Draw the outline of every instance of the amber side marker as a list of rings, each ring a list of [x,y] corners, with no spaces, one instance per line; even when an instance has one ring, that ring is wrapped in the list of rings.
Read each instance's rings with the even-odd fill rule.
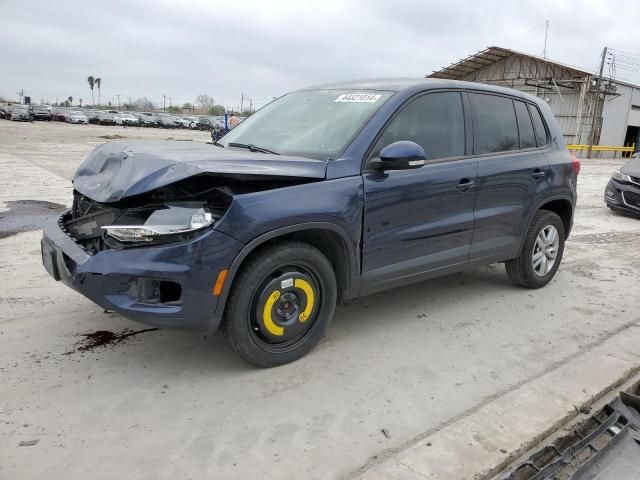
[[[219,296],[222,290],[228,271],[229,270],[225,269],[220,271],[217,277],[213,290],[213,295],[215,296]]]

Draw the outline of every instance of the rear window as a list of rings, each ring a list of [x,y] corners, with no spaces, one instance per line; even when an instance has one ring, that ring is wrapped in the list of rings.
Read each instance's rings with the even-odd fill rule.
[[[514,101],[519,132],[520,144],[520,148],[524,149],[529,148],[536,148],[536,140],[533,126],[527,106],[524,102]]]
[[[510,98],[483,94],[469,94],[474,112],[474,154],[494,153],[519,149],[518,129],[513,102]]]
[[[535,130],[536,138],[538,146],[543,146],[547,144],[547,133],[544,122],[538,109],[532,105],[529,105],[529,109],[532,117]]]

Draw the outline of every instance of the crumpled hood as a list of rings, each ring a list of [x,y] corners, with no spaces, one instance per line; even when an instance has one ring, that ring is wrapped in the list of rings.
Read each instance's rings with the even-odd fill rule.
[[[640,158],[633,158],[622,167],[620,169],[621,172],[634,177],[640,177]]]
[[[74,188],[82,194],[96,201],[105,203],[118,201],[123,198],[147,192],[176,182],[192,176],[210,173],[237,177],[241,175],[275,177],[324,178],[327,166],[325,161],[303,158],[257,153],[241,150],[218,147],[198,142],[172,141],[138,142],[118,141],[105,144],[96,148],[79,167],[73,179]]]

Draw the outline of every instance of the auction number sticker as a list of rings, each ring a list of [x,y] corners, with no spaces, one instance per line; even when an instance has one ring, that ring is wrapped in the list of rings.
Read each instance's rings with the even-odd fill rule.
[[[382,96],[378,94],[371,94],[353,93],[351,94],[344,94],[340,95],[336,98],[334,102],[339,102],[344,103],[348,102],[357,103],[374,103]]]

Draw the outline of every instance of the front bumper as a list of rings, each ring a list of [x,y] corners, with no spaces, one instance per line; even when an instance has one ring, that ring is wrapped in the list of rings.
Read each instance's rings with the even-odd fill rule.
[[[101,251],[91,256],[62,229],[58,219],[45,224],[41,244],[43,265],[50,275],[88,298],[103,308],[117,312],[126,318],[153,326],[191,329],[206,332],[216,331],[221,319],[213,315],[219,299],[212,292],[219,271],[228,268],[242,247],[242,243],[218,231],[208,230],[199,237],[182,243]],[[140,298],[144,288],[140,287],[154,281],[178,284],[181,292],[179,300],[163,303]]]
[[[617,210],[625,211],[636,215],[640,215],[640,184],[632,183],[622,183],[617,181],[612,178],[607,185],[604,196],[605,202],[608,207]]]

